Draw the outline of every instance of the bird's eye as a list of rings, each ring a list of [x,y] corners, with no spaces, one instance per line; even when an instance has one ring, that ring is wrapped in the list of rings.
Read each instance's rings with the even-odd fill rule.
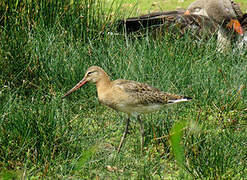
[[[88,72],[87,76],[88,75],[90,75],[94,72]]]
[[[193,9],[195,10],[193,11],[198,12],[202,9],[198,7],[198,8]]]

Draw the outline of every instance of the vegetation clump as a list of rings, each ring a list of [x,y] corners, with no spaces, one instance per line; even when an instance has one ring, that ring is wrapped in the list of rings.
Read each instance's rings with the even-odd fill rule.
[[[247,169],[246,148],[247,141],[246,122],[247,116],[246,103],[247,65],[245,49],[241,54],[236,49],[220,54],[216,49],[216,43],[214,38],[196,41],[189,36],[177,37],[166,34],[160,39],[154,39],[148,35],[142,38],[128,37],[123,34],[110,34],[115,31],[111,24],[117,19],[122,17],[119,8],[115,8],[113,16],[111,7],[100,1],[95,0],[35,1],[37,0],[21,1],[0,1],[0,138],[0,178],[6,178],[85,178],[116,178],[120,176],[124,178],[132,177],[136,179],[145,178],[209,178],[233,178],[242,179],[247,177]],[[145,129],[144,155],[140,155],[138,124],[133,121],[130,125],[130,137],[118,156],[116,148],[124,128],[124,114],[119,115],[114,111],[100,105],[95,94],[95,87],[86,85],[72,96],[64,100],[60,97],[83,77],[85,70],[92,65],[98,65],[107,71],[113,79],[121,78],[134,80],[147,83],[165,91],[178,94],[185,94],[194,98],[191,103],[171,107],[150,115],[143,117]]]

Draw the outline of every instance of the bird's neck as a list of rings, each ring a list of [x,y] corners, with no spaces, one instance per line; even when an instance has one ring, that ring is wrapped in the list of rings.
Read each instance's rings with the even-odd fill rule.
[[[96,84],[98,95],[103,93],[107,91],[107,88],[108,90],[111,86],[111,82],[109,76],[106,74],[104,74]]]

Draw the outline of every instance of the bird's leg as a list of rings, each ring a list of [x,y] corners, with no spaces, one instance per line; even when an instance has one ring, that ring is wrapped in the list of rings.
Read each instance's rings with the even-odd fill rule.
[[[130,117],[128,117],[126,121],[126,125],[125,130],[121,139],[118,149],[118,153],[119,153],[122,146],[124,140],[128,132],[129,123],[130,119]]]
[[[140,128],[141,138],[141,152],[143,152],[144,142],[144,128],[143,123],[140,117],[140,115],[138,115],[137,118],[140,124]]]

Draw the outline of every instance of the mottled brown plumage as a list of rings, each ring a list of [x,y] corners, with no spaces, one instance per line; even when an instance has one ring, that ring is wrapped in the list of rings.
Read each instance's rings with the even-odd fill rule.
[[[142,129],[140,129],[142,136],[141,140],[142,148],[143,150],[144,135],[144,131],[142,122],[139,115],[143,113],[147,113],[155,111],[160,109],[165,105],[177,103],[187,101],[191,99],[191,98],[186,97],[178,95],[166,93],[146,84],[134,81],[120,79],[112,81],[105,71],[101,68],[97,66],[91,66],[87,70],[83,79],[73,88],[64,95],[63,98],[67,96],[78,89],[87,82],[91,82],[96,84],[97,92],[99,101],[103,104],[114,109],[128,114],[129,118],[127,119],[126,128],[118,149],[118,153],[119,152],[128,130],[130,115],[137,115],[139,121]]]

